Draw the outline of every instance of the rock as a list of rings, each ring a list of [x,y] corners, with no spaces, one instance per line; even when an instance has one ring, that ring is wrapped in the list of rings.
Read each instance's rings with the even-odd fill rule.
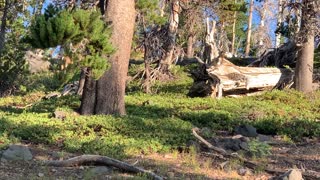
[[[89,169],[88,173],[95,176],[99,176],[108,174],[112,173],[112,169],[105,166],[99,166]]]
[[[259,134],[258,136],[258,140],[261,142],[271,141],[272,138],[270,136]]]
[[[249,147],[247,142],[241,142],[240,144],[240,148],[244,150],[249,151]]]
[[[288,171],[282,175],[272,178],[272,180],[303,180],[302,174],[299,170],[295,169],[293,169]]]
[[[45,175],[42,173],[38,173],[39,178],[40,177],[43,177]]]
[[[236,135],[237,134],[238,134],[248,137],[257,137],[258,135],[257,131],[256,133],[256,128],[252,127],[254,126],[248,125],[241,125],[235,128]]]
[[[60,119],[63,120],[67,117],[65,116],[67,116],[65,112],[63,111],[56,110],[54,113],[54,118]]]
[[[237,172],[239,175],[244,176],[247,174],[247,169],[242,167],[238,169]]]
[[[1,161],[17,161],[21,160],[25,161],[32,160],[33,157],[28,147],[21,145],[10,145],[8,149],[4,151],[2,156]]]
[[[228,149],[235,151],[239,151],[241,149],[240,144],[241,144],[241,140],[237,139],[226,139],[228,140],[225,145],[225,148]]]

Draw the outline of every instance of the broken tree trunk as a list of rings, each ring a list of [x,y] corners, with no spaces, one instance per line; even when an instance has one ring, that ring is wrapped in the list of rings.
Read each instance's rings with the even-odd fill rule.
[[[210,22],[209,18],[207,18],[206,31],[205,45],[205,49],[203,54],[204,58],[204,62],[208,64],[209,63],[213,62],[214,59],[218,57],[219,54],[218,51],[215,41],[214,37],[216,25],[216,21],[212,21],[212,25],[210,28]]]
[[[216,99],[216,97],[220,98],[224,94],[242,94],[266,90],[276,88],[282,89],[292,85],[294,73],[291,70],[283,68],[282,69],[274,68],[241,67],[235,65],[230,62],[222,57],[220,57],[215,60],[214,65],[203,64],[197,71],[191,72],[194,79],[194,84],[190,90],[188,95],[192,97],[201,96],[199,97],[210,96]]]

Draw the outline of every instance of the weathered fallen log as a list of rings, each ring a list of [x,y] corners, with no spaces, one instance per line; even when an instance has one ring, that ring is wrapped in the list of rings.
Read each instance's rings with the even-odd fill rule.
[[[61,167],[67,167],[78,166],[91,163],[109,166],[112,166],[128,172],[137,173],[141,173],[149,175],[151,177],[156,180],[163,180],[163,178],[159,176],[152,172],[143,169],[115,159],[106,156],[94,155],[82,155],[80,156],[74,157],[67,160],[59,161],[46,161],[45,160],[44,165],[50,166]]]
[[[218,57],[214,63],[210,65],[204,64],[199,67],[197,71],[191,73],[194,80],[194,85],[190,90],[188,95],[192,97],[200,96],[201,97],[205,96],[218,97],[222,97],[223,94],[239,94],[250,93],[264,90],[277,88],[282,89],[286,87],[290,87],[292,85],[294,73],[290,69],[280,68],[269,68],[247,67],[242,67],[234,65],[223,57]]]

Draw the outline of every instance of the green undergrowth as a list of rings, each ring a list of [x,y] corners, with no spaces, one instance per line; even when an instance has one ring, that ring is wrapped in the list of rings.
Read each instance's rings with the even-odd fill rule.
[[[207,127],[214,131],[225,130],[232,132],[237,125],[244,124],[250,124],[256,127],[259,133],[285,136],[295,140],[299,140],[304,137],[320,137],[320,91],[307,95],[291,90],[268,92],[260,96],[237,98],[225,98],[218,100],[207,98],[188,98],[186,94],[192,82],[191,78],[186,75],[187,68],[176,68],[176,79],[164,83],[156,82],[157,94],[145,94],[139,91],[130,91],[126,97],[126,105],[127,115],[123,117],[111,116],[80,116],[75,112],[80,104],[80,98],[76,96],[67,96],[56,99],[45,100],[40,98],[45,94],[40,91],[29,92],[25,95],[0,98],[0,148],[4,148],[9,144],[24,140],[33,143],[59,147],[66,151],[106,155],[118,158],[123,158],[139,154],[147,154],[157,152],[166,152],[176,149],[185,147],[189,140],[194,138],[191,133],[192,127]],[[57,110],[65,112],[66,118],[62,120],[54,118],[53,113]],[[33,102],[33,107],[23,108],[17,108],[17,106],[24,106]]]

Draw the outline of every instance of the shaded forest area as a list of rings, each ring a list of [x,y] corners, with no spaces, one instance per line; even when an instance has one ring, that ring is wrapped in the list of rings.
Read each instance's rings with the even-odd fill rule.
[[[46,178],[77,179],[289,179],[320,179],[320,90],[320,2],[313,0],[290,1],[286,0],[111,0],[0,0],[0,179],[42,179]]]

